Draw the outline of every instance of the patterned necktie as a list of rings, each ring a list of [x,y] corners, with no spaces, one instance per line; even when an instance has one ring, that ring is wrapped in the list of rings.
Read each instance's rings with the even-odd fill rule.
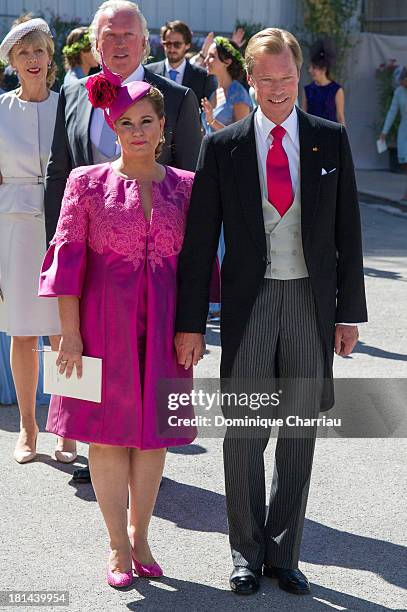
[[[117,137],[114,131],[110,128],[105,119],[103,121],[103,125],[99,142],[98,149],[105,157],[112,158],[116,155],[116,139]]]
[[[170,69],[169,72],[170,79],[176,82],[178,73],[178,71],[173,69]]]
[[[282,218],[292,204],[294,197],[289,167],[288,157],[282,145],[282,141],[286,131],[282,126],[276,125],[271,132],[273,137],[273,141],[269,149],[266,162],[268,200],[276,209],[279,213]]]

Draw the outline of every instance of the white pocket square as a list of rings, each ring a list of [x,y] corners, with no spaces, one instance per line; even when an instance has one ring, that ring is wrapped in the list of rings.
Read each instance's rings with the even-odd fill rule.
[[[336,168],[334,168],[328,171],[324,168],[322,168],[321,171],[321,176],[323,176],[329,174],[330,174],[336,171]]]

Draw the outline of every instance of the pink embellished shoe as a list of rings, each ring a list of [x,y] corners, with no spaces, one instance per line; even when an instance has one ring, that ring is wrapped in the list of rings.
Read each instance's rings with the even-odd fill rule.
[[[108,568],[107,573],[107,583],[111,586],[115,588],[122,588],[127,587],[131,585],[133,581],[133,574],[132,569],[127,572],[121,572],[113,571]]]
[[[132,551],[132,560],[134,569],[136,573],[140,577],[145,577],[154,578],[159,577],[163,575],[163,571],[161,567],[156,562],[152,564],[143,564],[138,561],[134,556]]]

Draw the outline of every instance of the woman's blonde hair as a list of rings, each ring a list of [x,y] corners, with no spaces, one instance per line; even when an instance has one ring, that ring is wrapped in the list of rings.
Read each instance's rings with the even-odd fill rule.
[[[294,35],[287,31],[277,28],[267,28],[257,33],[250,39],[246,49],[245,56],[246,66],[248,74],[251,75],[255,64],[256,56],[262,53],[275,54],[279,54],[289,47],[291,51],[299,74],[303,61],[303,57],[300,45]]]
[[[11,49],[9,55],[9,60],[12,64],[13,53],[16,45],[28,45],[38,43],[40,43],[45,46],[50,59],[49,66],[47,72],[46,83],[49,90],[55,82],[57,71],[57,66],[53,58],[55,51],[55,46],[52,37],[40,30],[33,30],[22,37]],[[26,14],[14,21],[12,25],[12,29],[18,25],[32,19],[33,18],[31,14]]]

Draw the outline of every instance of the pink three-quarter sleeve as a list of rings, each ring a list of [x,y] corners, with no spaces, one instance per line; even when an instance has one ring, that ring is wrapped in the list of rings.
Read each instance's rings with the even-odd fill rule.
[[[77,176],[78,170],[73,170],[68,179],[63,198],[60,215],[55,235],[51,242],[43,262],[40,275],[38,295],[44,297],[73,296],[81,296],[86,267],[87,242],[89,214],[87,208],[85,195],[87,182],[84,176]]]

